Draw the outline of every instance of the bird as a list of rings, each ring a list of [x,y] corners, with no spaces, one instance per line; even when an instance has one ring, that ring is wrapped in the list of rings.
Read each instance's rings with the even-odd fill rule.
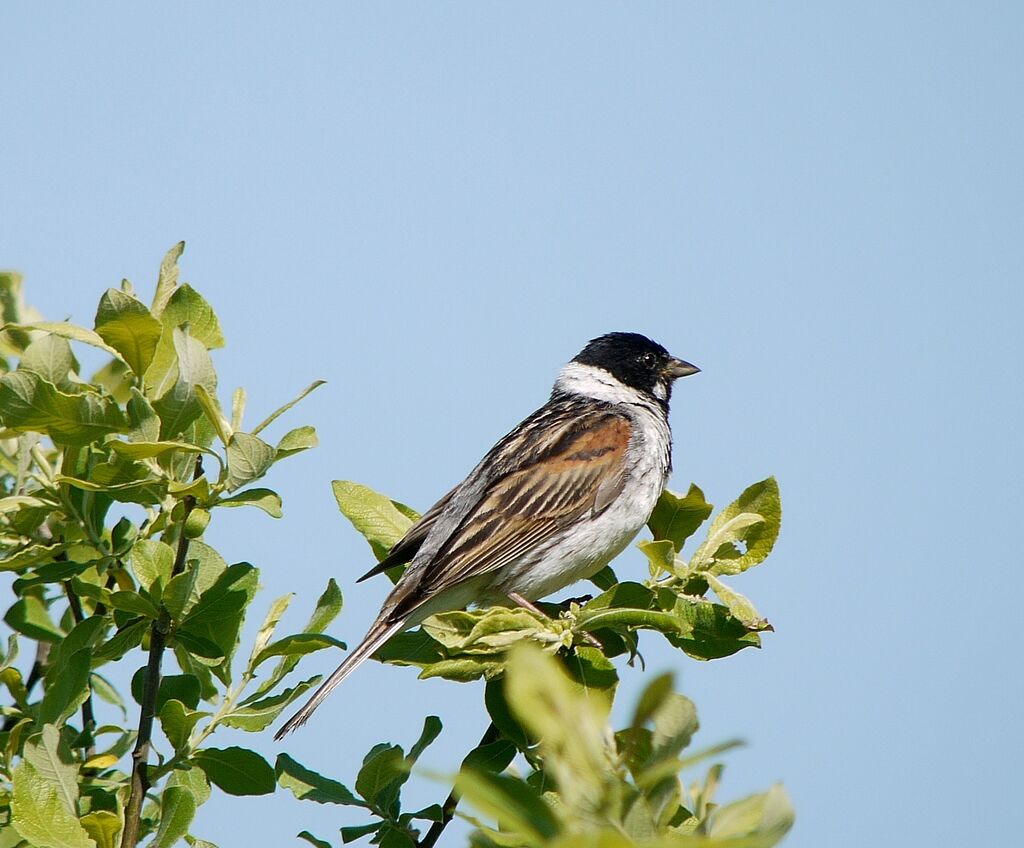
[[[409,563],[362,641],[274,736],[278,740],[305,723],[336,686],[397,633],[416,626],[431,615],[468,606],[511,603],[539,612],[532,602],[597,573],[625,548],[646,523],[667,482],[672,466],[669,404],[674,380],[700,372],[698,367],[672,356],[663,346],[636,332],[611,332],[591,340],[559,373],[548,401],[498,441],[461,483],[438,500],[358,583],[403,563]]]

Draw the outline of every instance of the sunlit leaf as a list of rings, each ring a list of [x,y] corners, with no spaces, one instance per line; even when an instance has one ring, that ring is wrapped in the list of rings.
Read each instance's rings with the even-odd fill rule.
[[[695,552],[690,562],[691,569],[709,572],[713,574],[737,574],[763,561],[771,551],[777,538],[781,521],[781,503],[775,478],[771,477],[747,488],[738,498],[715,517],[708,532],[708,537]]]

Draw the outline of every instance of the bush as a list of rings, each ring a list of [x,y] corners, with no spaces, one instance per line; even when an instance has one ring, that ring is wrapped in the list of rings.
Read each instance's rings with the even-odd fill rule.
[[[301,799],[361,808],[368,823],[340,829],[343,842],[365,836],[387,848],[434,845],[463,796],[475,813],[473,843],[480,846],[774,845],[792,824],[792,811],[781,787],[720,808],[712,801],[722,769],[712,765],[705,778],[684,788],[678,773],[732,745],[684,755],[697,726],[695,709],[664,674],[647,685],[628,727],[614,733],[607,723],[618,679],[614,658],[639,661],[639,632],[651,629],[696,660],[716,659],[759,644],[761,632],[772,629],[747,599],[722,581],[764,561],[778,534],[781,511],[774,479],[754,484],[712,521],[704,541],[685,559],[682,547],[713,512],[696,485],[684,497],[666,491],[649,521],[653,539],[639,544],[651,564],[646,582],[620,582],[610,568],[596,575],[597,597],[541,606],[546,618],[522,609],[495,608],[439,614],[387,644],[375,658],[454,681],[486,680],[484,705],[491,722],[478,747],[466,755],[448,799],[421,810],[404,811],[400,792],[419,756],[441,731],[441,720],[430,715],[410,749],[383,742],[368,752],[350,790],[281,753],[273,766],[253,750],[209,744],[221,726],[260,733],[320,678],[291,679],[304,654],[344,645],[324,632],[343,607],[339,587],[330,579],[303,632],[280,637],[275,630],[291,596],[272,601],[253,644],[240,654],[240,630],[257,594],[258,569],[246,562],[230,563],[203,538],[221,508],[252,507],[279,518],[282,499],[271,489],[253,485],[282,460],[317,445],[313,427],[291,429],[275,446],[260,438],[266,427],[321,383],[246,430],[244,390],[235,391],[229,413],[220,404],[210,351],[225,343],[216,314],[198,292],[177,280],[181,243],[164,258],[151,306],[144,305],[128,282],[102,295],[93,329],[42,320],[23,304],[20,278],[0,274],[0,570],[12,573],[14,599],[3,619],[12,632],[0,660],[0,685],[7,691],[0,734],[0,848],[25,845],[60,848],[188,844],[210,846],[189,832],[196,810],[216,789],[230,795],[266,794],[282,786]],[[353,482],[333,482],[337,504],[380,558],[417,517],[412,509]],[[110,359],[86,381],[70,343],[97,347]],[[128,702],[106,676],[114,663],[134,669]],[[314,845],[330,844],[304,831],[299,835]]]

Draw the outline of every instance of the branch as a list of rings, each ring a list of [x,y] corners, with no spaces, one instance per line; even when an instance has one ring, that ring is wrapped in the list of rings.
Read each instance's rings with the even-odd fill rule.
[[[454,817],[455,812],[460,799],[457,789],[453,788],[442,806],[442,817],[441,821],[433,823],[424,838],[416,843],[417,848],[433,848],[444,830]],[[491,721],[476,748],[495,742],[502,737],[495,724]]]
[[[95,746],[92,740],[92,732],[96,725],[92,695],[92,689],[91,682],[87,682],[88,696],[81,706],[83,729],[83,737],[90,740],[86,748],[86,759],[90,758],[95,752]],[[73,588],[70,580],[65,580],[63,584],[68,601],[72,616],[76,624],[80,624],[84,619],[84,612],[79,598]],[[58,560],[67,558],[65,553],[57,556]]]
[[[161,679],[161,662],[171,624],[171,617],[165,606],[161,603],[159,616],[150,628],[150,647],[145,678],[136,746],[132,754],[133,767],[132,771],[130,795],[125,811],[125,821],[120,848],[135,848],[139,838],[142,807],[151,784],[148,768],[148,755],[150,747],[157,695]],[[172,569],[171,578],[183,572],[187,561],[189,540],[184,531],[184,525],[196,503],[194,497],[186,496],[183,500],[184,509],[180,523],[180,532],[176,554]],[[193,479],[197,479],[202,473],[202,458],[197,456]]]

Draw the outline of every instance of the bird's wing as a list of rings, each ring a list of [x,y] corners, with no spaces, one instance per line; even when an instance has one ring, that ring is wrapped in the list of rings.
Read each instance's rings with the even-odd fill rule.
[[[459,487],[455,487],[451,490],[438,501],[411,526],[406,533],[389,551],[385,558],[356,581],[360,582],[377,575],[395,566],[411,561],[433,527],[438,517],[447,506],[452,496]]]
[[[523,442],[518,462],[508,462],[506,473],[495,474],[483,488],[481,495],[404,593],[399,587],[392,616],[404,615],[438,593],[457,584],[508,565],[589,511],[596,515],[608,507],[621,490],[626,478],[625,458],[633,430],[629,417],[612,410],[600,409],[547,418],[542,426],[524,431],[516,430],[494,449],[510,460],[518,452],[503,451],[502,445],[515,444],[517,435]]]

